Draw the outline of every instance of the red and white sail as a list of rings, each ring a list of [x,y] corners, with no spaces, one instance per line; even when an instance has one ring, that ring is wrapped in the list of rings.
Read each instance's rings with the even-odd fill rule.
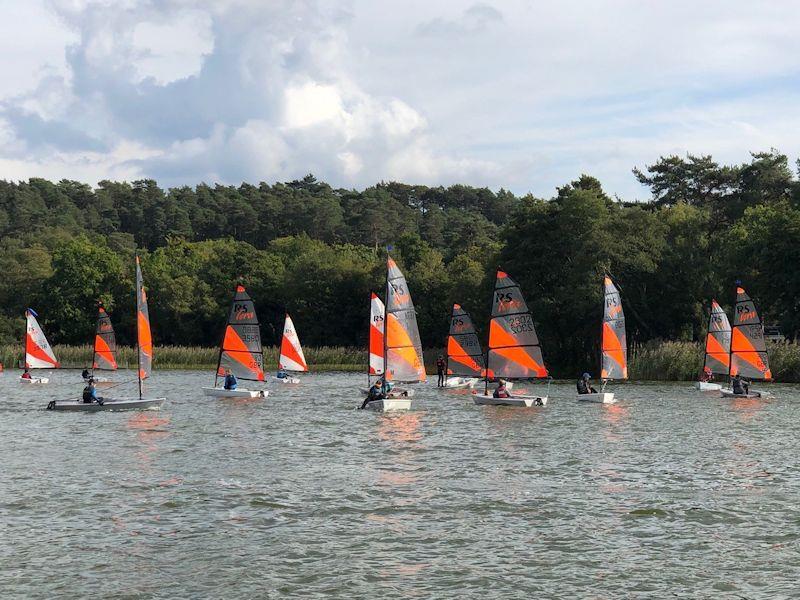
[[[25,346],[25,366],[29,369],[46,369],[57,368],[60,366],[48,341],[36,318],[38,315],[30,308],[26,310],[26,318],[27,322]]]
[[[281,369],[289,371],[307,372],[308,368],[301,345],[292,320],[288,314],[286,314],[279,360],[279,365]]]
[[[369,341],[369,375],[379,375],[383,373],[384,328],[385,316],[385,309],[384,304],[376,294],[371,293],[370,310]]]

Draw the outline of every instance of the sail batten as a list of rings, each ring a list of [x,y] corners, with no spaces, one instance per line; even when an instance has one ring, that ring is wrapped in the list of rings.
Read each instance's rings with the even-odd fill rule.
[[[404,276],[391,257],[387,257],[387,279],[386,292],[384,348],[383,356],[385,377],[389,380],[411,383],[426,381],[421,342],[413,302]]]
[[[484,376],[484,357],[474,325],[469,314],[458,304],[453,304],[450,327],[447,344],[447,374],[456,376],[479,377]]]
[[[286,313],[279,360],[279,367],[284,370],[288,371],[305,372],[309,370],[306,361],[299,339],[290,316]]]
[[[224,376],[228,370],[239,379],[258,381],[264,381],[263,362],[263,351],[260,332],[260,328],[253,302],[243,286],[237,286],[220,346],[217,376]]]
[[[601,379],[627,379],[628,375],[627,362],[627,348],[625,320],[620,293],[610,278],[607,275],[604,279],[604,311],[602,327],[601,374]]]
[[[370,307],[369,342],[369,375],[378,375],[383,374],[384,364],[383,356],[384,350],[384,336],[385,308],[384,304],[377,295],[371,292]]]
[[[730,376],[738,375],[753,379],[771,379],[772,375],[769,364],[761,319],[752,300],[742,287],[737,287],[737,295],[734,312],[734,318],[730,346]]]
[[[46,369],[59,368],[60,364],[56,358],[51,346],[37,320],[37,314],[34,310],[29,308],[26,312],[25,366],[27,369]]]
[[[731,326],[726,313],[716,301],[712,299],[712,304],[706,340],[704,366],[714,374],[725,375],[729,374],[730,366]]]
[[[92,366],[93,370],[116,370],[118,367],[116,359],[117,348],[115,334],[111,320],[104,308],[101,305],[98,310],[98,316],[96,328]]]
[[[511,279],[509,275],[502,271],[497,271],[489,330],[489,340],[487,354],[487,376],[520,379],[548,378],[548,372],[544,364],[541,346],[537,335],[532,316],[525,301],[518,284]]]

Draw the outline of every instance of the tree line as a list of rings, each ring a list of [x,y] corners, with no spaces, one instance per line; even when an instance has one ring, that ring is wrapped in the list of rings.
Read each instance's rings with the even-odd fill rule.
[[[134,329],[133,256],[139,252],[148,289],[155,340],[158,344],[217,345],[235,283],[244,283],[257,303],[265,345],[279,342],[284,311],[290,311],[304,345],[356,346],[365,344],[369,291],[382,291],[386,245],[404,270],[415,302],[424,346],[443,347],[453,301],[464,305],[484,332],[496,268],[501,267],[521,284],[535,321],[550,371],[566,377],[597,364],[602,274],[611,274],[622,293],[631,345],[657,340],[701,340],[712,296],[730,309],[738,280],[756,300],[764,320],[794,339],[800,329],[800,184],[786,157],[773,149],[739,165],[720,165],[709,156],[669,156],[633,171],[653,199],[638,203],[608,196],[597,179],[585,175],[559,188],[551,199],[466,186],[432,187],[385,182],[361,191],[334,188],[309,176],[289,183],[161,189],[155,181],[102,182],[95,188],[73,181],[0,182],[0,343],[21,339],[25,307],[37,310],[52,343],[80,344],[92,339],[97,302],[101,300],[112,316],[121,343],[131,343]]]

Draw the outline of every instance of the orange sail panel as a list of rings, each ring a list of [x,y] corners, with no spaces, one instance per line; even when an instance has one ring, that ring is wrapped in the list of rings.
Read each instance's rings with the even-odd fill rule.
[[[479,340],[476,333],[474,325],[468,313],[458,304],[453,304],[450,327],[447,345],[447,374],[456,376],[477,377],[482,377],[484,373],[484,359]]]
[[[392,258],[387,257],[387,293],[385,331],[384,371],[387,379],[412,383],[426,380],[422,351],[415,310],[405,278]]]
[[[217,375],[224,376],[229,369],[238,379],[264,381],[263,362],[263,351],[260,332],[260,328],[253,302],[243,286],[237,286],[220,348],[220,354]]]
[[[116,370],[118,366],[115,358],[117,349],[114,330],[109,316],[101,305],[98,311],[92,368],[96,370]]]
[[[139,380],[144,380],[150,376],[152,369],[153,346],[146,292],[143,286],[143,281],[139,258],[136,256],[136,285],[137,307],[137,335],[138,357],[139,369],[138,374]]]
[[[628,375],[627,362],[627,350],[625,320],[620,294],[616,287],[610,278],[606,276],[604,280],[604,311],[602,329],[602,360],[601,379],[627,379]]]
[[[712,305],[706,341],[704,366],[708,368],[712,373],[725,375],[729,373],[730,365],[731,327],[726,313],[716,301],[712,299]]]
[[[384,364],[383,360],[385,308],[383,303],[375,293],[371,293],[370,310],[369,341],[369,375],[379,375],[383,373]]]
[[[504,271],[497,271],[489,331],[488,359],[487,364],[489,372],[496,377],[527,379],[548,377],[548,372],[544,364],[540,343],[536,333],[532,317],[518,285]]]
[[[279,362],[280,368],[289,371],[306,372],[308,368],[301,345],[292,320],[286,313],[280,353]]]
[[[735,307],[731,341],[730,376],[737,375],[754,379],[771,379],[772,377],[767,354],[762,323],[754,304],[743,288],[738,287]]]
[[[36,312],[29,308],[26,312],[25,366],[27,369],[44,369],[59,368],[60,366],[46,337],[37,320],[37,316]]]

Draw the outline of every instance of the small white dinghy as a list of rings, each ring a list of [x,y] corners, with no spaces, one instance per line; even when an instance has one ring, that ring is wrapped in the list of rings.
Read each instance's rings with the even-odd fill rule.
[[[411,407],[411,397],[391,397],[385,399],[374,401],[367,404],[366,408],[371,410],[383,412],[403,410],[409,410]]]
[[[491,395],[478,394],[474,394],[473,398],[475,405],[500,406],[523,407],[543,407],[547,405],[548,400],[548,396],[521,395],[517,395],[506,398],[495,398]]]
[[[694,386],[696,390],[703,391],[718,391],[722,390],[722,385],[718,383],[697,381]]]
[[[29,308],[25,311],[26,321],[26,329],[24,366],[26,371],[37,369],[60,369],[60,364],[56,358],[48,340],[37,320],[38,315],[33,309]],[[41,385],[50,383],[48,377],[32,376],[28,378],[19,377],[20,383],[27,385]]]
[[[166,398],[133,398],[104,398],[102,404],[98,403],[86,403],[78,401],[51,401],[47,406],[47,410],[74,412],[91,412],[110,411],[133,410],[151,410],[160,409]]]
[[[283,333],[278,364],[281,371],[283,371],[284,377],[275,376],[274,379],[281,383],[296,385],[301,383],[300,378],[289,376],[286,372],[308,372],[308,368],[304,353],[297,334],[292,320],[288,313],[285,316]]]
[[[20,375],[19,380],[20,384],[31,385],[40,385],[49,383],[49,378],[45,377],[37,377],[33,376],[29,378],[25,378]]]
[[[244,380],[264,382],[265,376],[263,369],[263,351],[259,325],[253,301],[242,285],[237,285],[228,318],[219,349],[218,368],[215,370],[214,387],[201,387],[205,396],[219,398],[266,398],[270,394],[265,390],[249,390],[244,388],[228,389],[216,386],[221,377],[223,381],[228,372],[238,380]]]
[[[720,389],[721,397],[726,398],[740,398],[744,399],[765,398],[772,395],[767,392],[753,390],[745,394],[739,394],[735,393],[732,389]]]
[[[219,398],[266,398],[269,394],[269,390],[249,390],[243,389],[227,390],[223,388],[213,387],[202,387],[204,395]]]
[[[577,394],[577,400],[580,401],[585,402],[607,404],[611,404],[616,402],[615,398],[614,393],[604,392],[596,392],[598,393],[582,394]]]
[[[274,381],[278,383],[295,385],[300,384],[301,380],[299,378],[288,376],[281,378],[282,377],[273,376],[270,381]]]
[[[473,380],[473,378],[453,377],[448,377],[445,381],[443,386],[438,386],[438,389],[461,389],[470,388],[474,387],[475,382],[480,380]]]
[[[604,310],[602,323],[601,344],[601,372],[602,386],[600,392],[585,394],[577,394],[576,399],[581,402],[607,404],[616,403],[614,393],[605,392],[605,387],[610,379],[628,379],[626,331],[625,320],[620,293],[610,278],[605,275],[603,284],[604,290]]]

